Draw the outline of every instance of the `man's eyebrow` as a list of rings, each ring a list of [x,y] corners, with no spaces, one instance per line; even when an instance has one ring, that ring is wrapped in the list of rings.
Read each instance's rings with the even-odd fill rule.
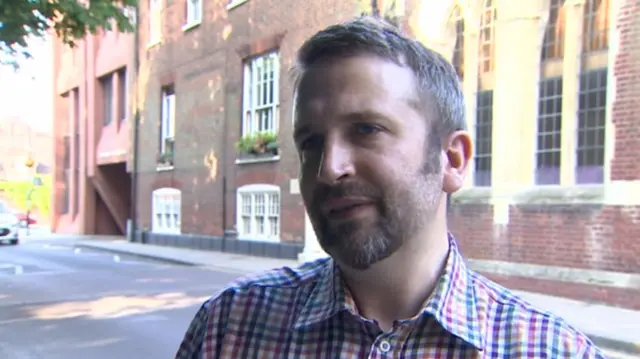
[[[393,123],[394,121],[390,116],[383,111],[381,111],[370,109],[364,109],[366,110],[361,110],[350,112],[343,117],[351,121],[365,121],[370,120],[381,121],[387,123]]]
[[[385,117],[385,115],[377,111],[369,109],[365,109],[363,110],[353,111],[345,115],[344,117],[348,119],[355,120],[364,120],[372,118],[376,118]]]

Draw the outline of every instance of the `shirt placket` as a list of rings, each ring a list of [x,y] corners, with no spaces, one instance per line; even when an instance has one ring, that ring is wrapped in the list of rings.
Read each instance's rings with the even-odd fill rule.
[[[394,358],[400,357],[401,351],[407,338],[408,332],[408,328],[406,325],[402,325],[389,332],[380,334],[376,336],[371,346],[368,358],[371,359]]]

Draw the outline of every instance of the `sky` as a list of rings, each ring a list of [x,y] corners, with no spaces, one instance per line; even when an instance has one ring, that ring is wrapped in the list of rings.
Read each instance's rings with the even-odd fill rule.
[[[15,116],[31,125],[34,129],[48,132],[52,131],[53,115],[53,77],[52,69],[53,65],[52,56],[53,52],[51,40],[47,38],[34,38],[29,41],[28,50],[33,58],[20,61],[20,68],[17,72],[10,66],[0,65],[0,120]]]

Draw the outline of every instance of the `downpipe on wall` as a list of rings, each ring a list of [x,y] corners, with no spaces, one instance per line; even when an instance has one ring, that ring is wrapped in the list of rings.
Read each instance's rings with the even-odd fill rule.
[[[133,165],[131,177],[131,206],[130,210],[131,222],[131,226],[128,241],[132,242],[136,240],[138,229],[138,215],[137,211],[138,203],[138,184],[139,162],[139,125],[140,119],[138,77],[140,67],[139,54],[140,35],[138,26],[140,18],[139,11],[139,4],[135,9],[134,51],[133,57],[134,77],[134,101],[133,138]],[[140,238],[143,238],[142,232]]]

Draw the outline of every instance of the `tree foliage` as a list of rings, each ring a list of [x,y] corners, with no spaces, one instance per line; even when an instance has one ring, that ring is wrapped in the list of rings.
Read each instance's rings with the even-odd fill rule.
[[[66,44],[73,46],[77,40],[84,38],[88,33],[95,34],[99,29],[111,30],[115,28],[122,32],[132,32],[134,28],[134,20],[133,16],[138,0],[15,0],[0,0],[0,52],[10,56],[21,55],[29,57],[28,46],[28,39],[33,36],[42,37],[49,33],[54,34]]]

